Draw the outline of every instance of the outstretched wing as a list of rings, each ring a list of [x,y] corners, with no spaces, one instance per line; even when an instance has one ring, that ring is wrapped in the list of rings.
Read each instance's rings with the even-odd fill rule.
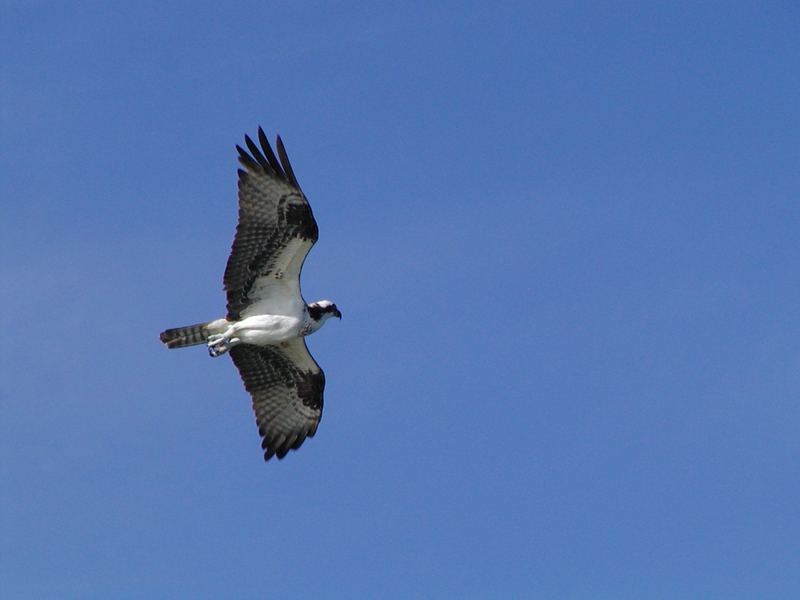
[[[299,281],[300,271],[306,256],[318,237],[318,228],[310,207],[296,179],[281,139],[277,137],[278,160],[260,126],[257,133],[260,147],[248,136],[244,136],[249,153],[237,145],[239,160],[244,169],[239,169],[239,218],[231,253],[224,273],[224,288],[227,294],[227,319],[238,320],[248,311],[254,314],[295,312],[303,307]]]
[[[251,394],[259,432],[263,440],[264,457],[267,461],[275,455],[281,460],[289,450],[297,450],[307,437],[314,437],[321,417],[325,379],[323,372],[308,351],[303,338],[297,338],[277,345],[261,346],[242,344],[232,347],[229,353],[239,371],[247,391]]]

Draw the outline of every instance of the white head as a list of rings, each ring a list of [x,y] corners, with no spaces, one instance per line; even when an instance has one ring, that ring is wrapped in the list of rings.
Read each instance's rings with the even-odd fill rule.
[[[342,314],[334,303],[328,300],[321,300],[307,305],[307,309],[311,320],[311,332],[318,330],[330,317],[342,318]]]

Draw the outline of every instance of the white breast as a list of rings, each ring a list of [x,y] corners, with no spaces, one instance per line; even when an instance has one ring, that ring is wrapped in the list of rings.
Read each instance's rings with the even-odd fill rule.
[[[232,326],[234,338],[238,338],[244,343],[261,346],[279,343],[300,336],[304,324],[303,319],[292,316],[276,315],[257,315],[244,318]]]

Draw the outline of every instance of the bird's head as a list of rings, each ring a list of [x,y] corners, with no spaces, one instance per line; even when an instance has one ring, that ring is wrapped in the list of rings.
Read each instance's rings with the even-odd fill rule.
[[[320,328],[328,318],[333,317],[342,318],[342,314],[334,303],[328,300],[322,300],[309,304],[307,308],[310,317],[315,324],[313,329],[314,331]]]

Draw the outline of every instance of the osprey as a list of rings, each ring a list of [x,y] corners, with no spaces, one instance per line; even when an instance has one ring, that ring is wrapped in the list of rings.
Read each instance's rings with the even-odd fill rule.
[[[276,455],[280,460],[291,450],[297,450],[307,437],[314,437],[321,417],[325,379],[324,373],[308,351],[304,338],[320,329],[328,318],[342,316],[336,305],[327,299],[306,305],[300,291],[300,272],[306,256],[318,238],[318,227],[309,204],[296,179],[281,138],[277,137],[277,158],[260,126],[258,136],[260,147],[247,135],[244,139],[249,152],[236,145],[242,169],[238,170],[238,224],[223,279],[227,300],[227,316],[216,320],[167,330],[160,334],[160,339],[169,349],[206,344],[211,357],[229,353],[251,397],[266,461]]]

